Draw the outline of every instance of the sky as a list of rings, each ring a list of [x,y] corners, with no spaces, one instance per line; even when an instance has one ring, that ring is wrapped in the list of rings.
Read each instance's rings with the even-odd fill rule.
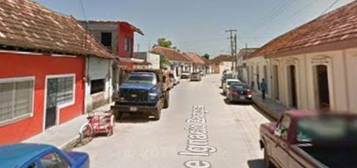
[[[238,48],[249,47],[260,47],[278,36],[319,16],[326,10],[330,11],[353,1],[354,0],[35,0],[50,9],[83,20],[111,20],[126,21],[141,29],[146,35],[135,34],[135,51],[147,51],[156,42],[158,38],[165,38],[172,41],[174,46],[177,46],[181,51],[190,52],[195,52],[201,55],[208,53],[212,58],[221,54],[226,54],[230,52],[230,46],[229,35],[225,30],[232,29],[236,29],[238,37]]]

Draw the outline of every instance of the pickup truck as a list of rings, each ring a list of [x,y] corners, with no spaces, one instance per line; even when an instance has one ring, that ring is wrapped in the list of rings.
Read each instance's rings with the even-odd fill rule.
[[[152,70],[150,69],[146,70],[140,69],[142,70],[137,70],[129,74],[128,79],[119,87],[119,91],[117,95],[113,100],[115,101],[115,105],[111,107],[117,119],[121,117],[123,113],[139,113],[144,114],[148,116],[154,116],[154,120],[159,120],[161,115],[161,108],[168,108],[169,104],[169,90],[170,92],[169,84],[170,80],[167,72],[160,70]]]
[[[264,161],[267,167],[290,168],[353,168],[357,167],[357,161],[356,157],[357,153],[357,115],[338,113],[324,113],[308,110],[293,110],[285,113],[278,122],[274,122],[266,124],[262,124],[260,128],[261,137],[260,142],[261,148],[264,148]]]
[[[12,144],[4,145],[0,146],[0,167],[3,168],[89,168],[89,158],[88,154],[79,152],[67,152],[60,150],[55,147],[50,145],[40,144],[30,144],[21,143],[17,144]]]

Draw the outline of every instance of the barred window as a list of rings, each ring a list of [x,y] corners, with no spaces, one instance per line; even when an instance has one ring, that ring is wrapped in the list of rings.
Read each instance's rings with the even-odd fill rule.
[[[23,78],[23,79],[6,80],[5,82],[0,82],[0,124],[9,121],[24,117],[29,116],[33,113],[33,106],[34,84],[34,79]]]
[[[73,102],[74,96],[74,77],[72,76],[68,76],[70,77],[66,77],[52,78],[53,79],[57,79],[57,104],[60,105],[67,104]]]

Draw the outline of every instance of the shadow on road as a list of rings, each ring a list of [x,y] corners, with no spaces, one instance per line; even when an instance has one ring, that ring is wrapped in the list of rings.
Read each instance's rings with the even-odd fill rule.
[[[117,122],[122,123],[145,123],[151,121],[147,115],[139,114],[131,114],[125,113],[119,118],[121,119],[117,119]]]
[[[256,159],[254,160],[249,160],[247,163],[249,167],[250,168],[266,168],[264,164],[264,163],[263,159]]]
[[[224,99],[225,104],[230,105],[239,105],[248,106],[253,105],[253,103],[245,102],[229,102],[227,98]]]

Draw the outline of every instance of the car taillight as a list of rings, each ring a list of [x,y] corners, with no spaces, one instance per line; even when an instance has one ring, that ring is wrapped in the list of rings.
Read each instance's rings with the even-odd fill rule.
[[[252,95],[252,90],[248,90],[247,93],[247,95]]]
[[[238,92],[234,90],[231,90],[230,93],[235,95],[239,93]]]

